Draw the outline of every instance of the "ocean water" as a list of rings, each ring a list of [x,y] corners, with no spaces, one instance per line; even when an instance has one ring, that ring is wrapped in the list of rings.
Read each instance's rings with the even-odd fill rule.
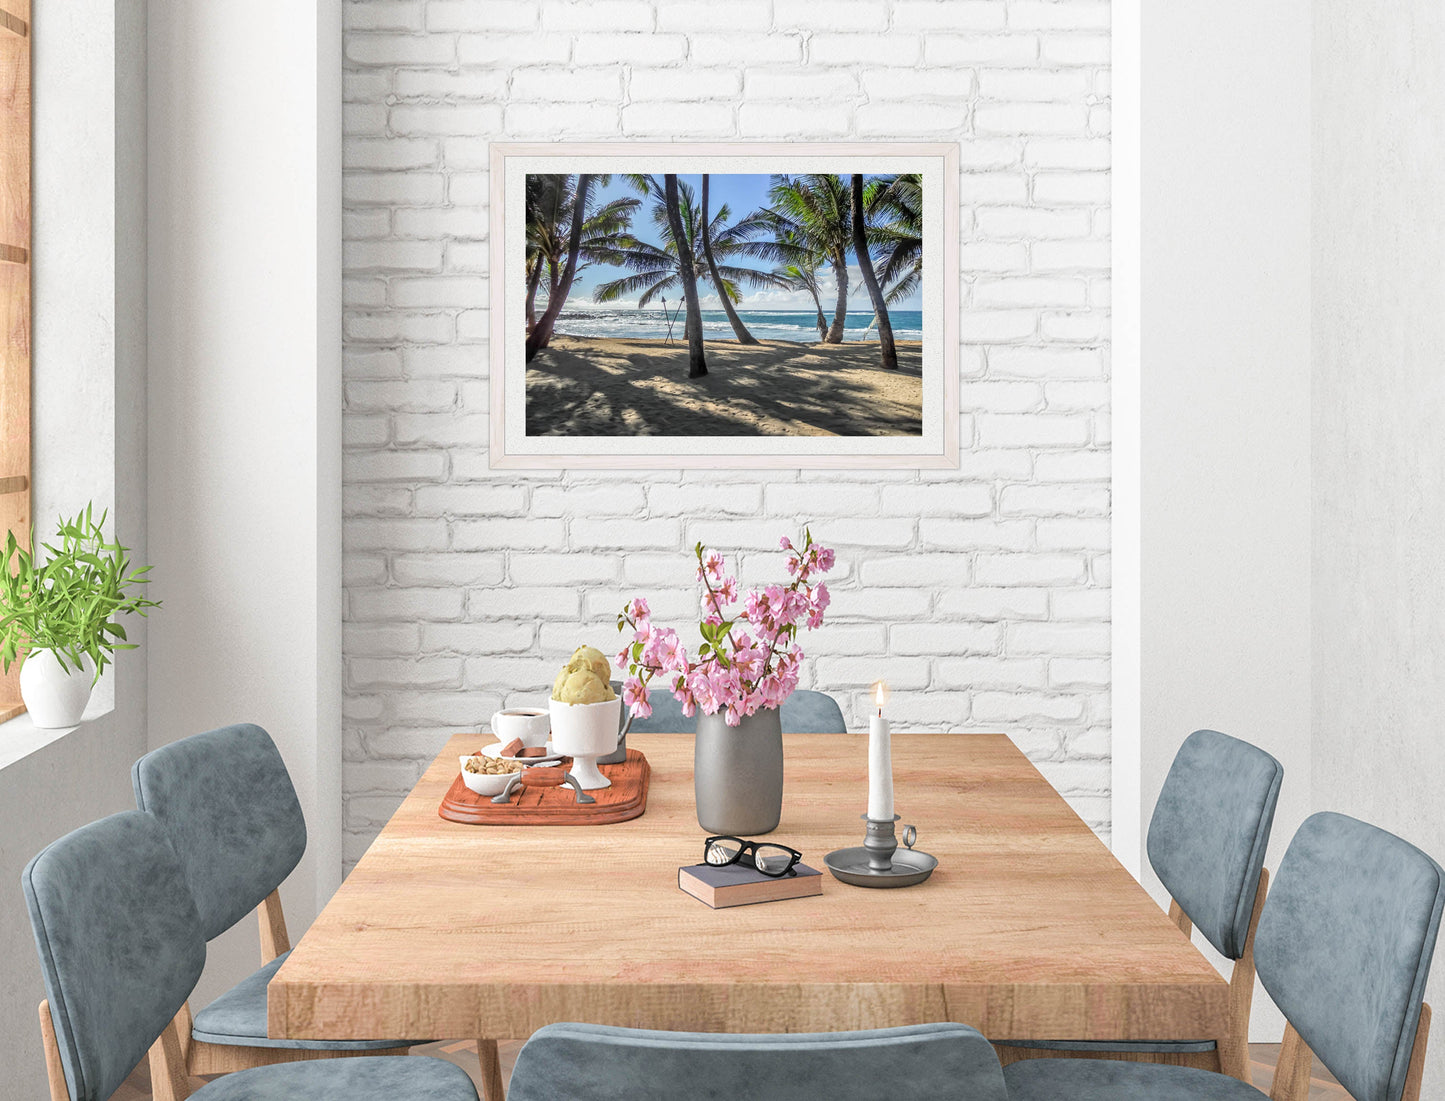
[[[664,339],[668,332],[668,318],[661,309],[568,309],[564,307],[553,330],[560,335],[625,338]],[[736,312],[753,336],[759,339],[813,343],[819,340],[815,312],[768,311],[740,309]],[[877,341],[877,330],[870,310],[849,310],[843,336],[846,342]],[[922,318],[919,310],[894,310],[889,312],[895,340],[919,342],[922,338]],[[703,310],[702,315],[705,338],[709,340],[734,340],[735,336],[724,312],[720,310]],[[679,312],[672,324],[672,334],[675,339],[682,339],[684,318]],[[825,309],[825,316],[831,325],[832,311]]]

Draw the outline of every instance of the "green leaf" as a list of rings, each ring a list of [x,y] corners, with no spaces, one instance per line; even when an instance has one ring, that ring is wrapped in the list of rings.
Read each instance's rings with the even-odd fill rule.
[[[92,503],[72,518],[60,517],[54,542],[38,542],[32,528],[28,542],[44,552],[44,558],[23,546],[15,532],[7,532],[0,569],[0,659],[14,661],[22,649],[51,649],[64,667],[78,666],[82,655],[90,656],[100,674],[115,649],[134,649],[117,617],[129,614],[145,614],[145,609],[160,606],[160,602],[141,597],[137,587],[147,583],[150,566],[131,572],[126,547],[104,536],[107,511],[96,517]]]

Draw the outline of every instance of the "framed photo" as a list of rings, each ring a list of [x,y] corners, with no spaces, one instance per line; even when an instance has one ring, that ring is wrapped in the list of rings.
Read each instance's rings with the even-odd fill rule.
[[[642,144],[620,143],[493,144],[491,178],[491,464],[494,468],[949,467],[958,463],[958,149],[956,144]]]

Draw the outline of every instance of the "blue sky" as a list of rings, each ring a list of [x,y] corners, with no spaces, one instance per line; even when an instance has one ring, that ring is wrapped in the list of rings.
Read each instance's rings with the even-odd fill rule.
[[[712,174],[710,178],[709,210],[714,216],[724,203],[730,208],[730,223],[767,204],[770,176],[763,174]],[[626,270],[605,265],[590,265],[579,273],[569,296],[568,309],[635,307],[637,298],[599,305],[591,300],[595,286],[629,274]],[[774,289],[756,290],[744,287],[740,310],[813,310],[812,297],[805,291]],[[641,240],[661,246],[661,236],[652,220],[651,200],[646,198],[633,217],[631,233]],[[851,262],[849,276],[849,307],[871,311],[867,293],[855,262]],[[837,291],[830,267],[819,268],[818,276],[825,315],[831,317]],[[599,198],[603,202],[622,197],[638,197],[638,193],[618,175],[600,189]],[[717,293],[704,285],[701,301],[702,309],[720,309]],[[921,309],[921,295],[917,292],[895,305],[900,310]],[[679,181],[689,183],[700,195],[701,175],[679,175]],[[736,266],[770,267],[766,262],[743,259]],[[680,289],[667,293],[670,303],[682,296]]]

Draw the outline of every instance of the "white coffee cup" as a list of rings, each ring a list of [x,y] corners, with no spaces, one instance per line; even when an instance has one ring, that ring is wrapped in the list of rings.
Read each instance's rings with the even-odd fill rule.
[[[545,747],[550,731],[550,715],[547,710],[528,708],[516,708],[499,711],[491,717],[491,731],[504,744],[520,738],[524,747]]]

